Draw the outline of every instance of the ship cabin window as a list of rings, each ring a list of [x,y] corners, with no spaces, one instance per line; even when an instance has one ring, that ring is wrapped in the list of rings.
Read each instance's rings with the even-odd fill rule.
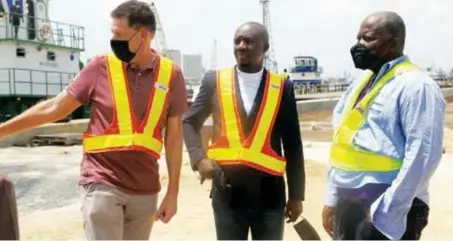
[[[305,60],[297,60],[296,63],[297,66],[305,66]]]
[[[17,47],[19,48],[16,48],[16,56],[18,57],[25,58],[26,52],[25,53],[25,48],[21,47]]]
[[[50,61],[55,61],[56,58],[55,53],[55,52],[50,51],[48,52],[47,53],[47,60]]]

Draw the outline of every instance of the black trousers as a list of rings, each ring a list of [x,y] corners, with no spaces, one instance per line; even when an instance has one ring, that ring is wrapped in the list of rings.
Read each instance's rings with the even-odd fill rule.
[[[333,240],[389,240],[386,236],[376,229],[372,223],[367,219],[368,211],[362,201],[356,199],[340,198],[338,201],[334,217],[334,229]],[[428,221],[429,209],[427,205],[417,198],[413,202],[412,206],[407,216],[406,230],[401,240],[419,240],[423,230],[427,225]]]
[[[250,208],[242,208],[232,207],[229,201],[229,196],[230,194],[228,190],[221,190],[215,187],[213,187],[211,194],[215,223],[217,239],[220,240],[248,240],[249,230],[251,231],[252,240],[283,240],[284,225],[285,219],[284,212],[284,208],[272,209]]]

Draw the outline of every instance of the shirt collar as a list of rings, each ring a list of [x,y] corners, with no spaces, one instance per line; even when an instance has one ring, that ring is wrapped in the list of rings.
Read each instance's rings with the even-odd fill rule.
[[[240,71],[237,65],[235,67],[237,73],[252,75],[262,75],[264,71],[264,68],[261,68],[261,70],[257,72],[253,73],[247,73]]]
[[[404,55],[402,56],[397,58],[393,60],[388,62],[382,66],[375,79],[378,79],[388,72],[388,70],[389,70],[396,65],[408,59],[408,56]]]
[[[155,55],[156,57],[152,59],[152,60],[147,63],[145,70],[141,71],[139,69],[135,68],[130,64],[127,64],[127,68],[134,71],[138,72],[151,71],[156,68],[157,61],[159,58],[159,56],[154,49],[151,49],[151,50]]]

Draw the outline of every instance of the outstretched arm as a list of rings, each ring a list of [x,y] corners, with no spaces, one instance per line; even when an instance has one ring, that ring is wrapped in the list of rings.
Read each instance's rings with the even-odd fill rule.
[[[68,94],[66,89],[57,96],[53,98],[40,102],[32,107],[21,114],[4,123],[0,124],[0,138],[44,124],[56,121],[61,119],[65,117],[76,109],[81,105],[75,98]]]
[[[67,88],[55,97],[41,102],[32,107],[21,114],[4,123],[0,124],[0,138],[44,124],[59,120],[65,117],[76,109],[82,104],[87,104],[89,101],[97,83],[100,57],[96,57],[91,61],[89,62],[85,68],[81,70],[77,76],[73,79]]]

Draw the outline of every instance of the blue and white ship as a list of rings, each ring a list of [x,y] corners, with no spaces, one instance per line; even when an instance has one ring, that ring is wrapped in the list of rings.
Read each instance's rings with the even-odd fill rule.
[[[288,74],[291,81],[296,85],[321,85],[321,72],[318,66],[318,61],[315,57],[309,56],[296,56],[292,59],[294,59],[294,65],[290,69]]]

